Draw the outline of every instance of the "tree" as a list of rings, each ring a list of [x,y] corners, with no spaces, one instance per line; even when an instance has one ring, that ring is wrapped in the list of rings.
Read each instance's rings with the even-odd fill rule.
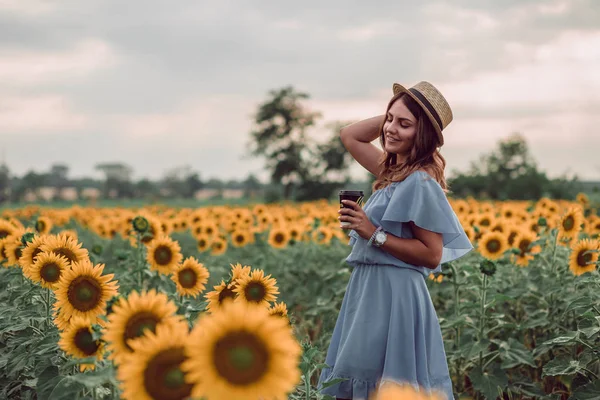
[[[570,197],[573,183],[563,178],[550,180],[543,171],[539,171],[536,163],[531,156],[525,139],[521,134],[516,133],[499,142],[497,148],[488,154],[482,155],[477,162],[471,163],[469,173],[460,173],[453,171],[456,176],[448,182],[453,194],[460,196],[481,196],[493,199],[504,200],[512,199],[516,200],[537,199],[543,196],[564,197]]]
[[[22,200],[27,192],[32,192],[36,194],[38,193],[38,189],[46,184],[48,178],[47,174],[39,174],[34,171],[28,171],[18,182],[15,189],[11,194],[11,196],[14,200],[18,201]]]
[[[247,177],[242,183],[243,191],[244,189],[244,196],[248,198],[253,198],[259,190],[261,190],[263,185],[261,183],[258,179],[254,174],[250,173]]]
[[[283,198],[287,200],[293,197],[297,200],[307,200],[331,196],[331,191],[348,181],[347,171],[350,158],[339,138],[339,129],[343,124],[339,122],[328,125],[334,130],[332,138],[321,144],[317,144],[307,136],[307,130],[315,125],[316,120],[321,117],[321,113],[308,111],[301,105],[301,101],[309,98],[308,94],[296,91],[293,87],[288,86],[281,89],[269,91],[270,98],[260,106],[255,118],[256,127],[251,133],[251,139],[248,145],[251,156],[263,156],[266,160],[266,168],[270,171],[271,185],[283,185]]]
[[[0,204],[8,200],[10,191],[10,172],[7,166],[3,163],[4,164],[0,164]]]
[[[105,178],[104,197],[111,197],[111,192],[115,192],[117,198],[133,197],[134,193],[134,187],[131,181],[131,175],[133,171],[130,167],[122,163],[104,163],[95,165],[95,169],[105,173]]]
[[[294,185],[299,181],[304,181],[309,175],[309,169],[306,159],[309,154],[308,141],[306,135],[306,129],[314,125],[316,118],[320,117],[320,113],[306,111],[300,104],[300,100],[309,98],[308,94],[295,91],[294,87],[288,86],[278,90],[269,91],[271,98],[261,105],[255,117],[255,122],[257,129],[251,132],[252,140],[249,145],[252,156],[264,156],[267,161],[267,168],[271,173],[271,182],[280,183],[284,185],[284,198],[289,200]]]
[[[69,167],[63,164],[53,164],[48,175],[48,181],[47,183],[55,189],[55,199],[60,199],[62,190],[69,185],[68,175]]]

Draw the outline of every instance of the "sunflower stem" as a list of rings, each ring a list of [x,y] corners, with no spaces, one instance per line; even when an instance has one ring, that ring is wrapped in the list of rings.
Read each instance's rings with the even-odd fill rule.
[[[558,230],[555,230],[554,237],[554,242],[552,256],[550,264],[551,272],[551,279],[554,280],[556,272],[556,267],[555,259],[558,241]],[[551,322],[551,329],[555,328],[554,327],[554,293],[551,292],[549,302],[549,318]]]
[[[142,247],[141,234],[138,232],[136,232],[137,256],[138,281],[138,284],[139,290],[143,290],[143,262],[142,258],[143,254]]]
[[[488,275],[483,273],[481,301],[480,313],[481,311],[480,321],[480,325],[478,335],[478,341],[481,342],[484,333],[485,323],[485,305],[486,299],[487,279]],[[479,364],[482,375],[483,373],[483,367],[484,369],[483,360],[483,352],[484,351],[480,350],[479,355]]]
[[[455,316],[457,319],[460,315],[460,301],[459,292],[460,288],[458,280],[457,271],[453,264],[449,262],[449,266],[452,272],[452,280],[454,288],[454,306]],[[458,382],[457,390],[462,391],[461,368],[461,363],[462,359],[458,358],[455,365],[456,378],[456,382]],[[455,350],[458,351],[460,344],[460,335],[461,333],[460,326],[456,325],[454,329],[455,331]]]
[[[45,296],[46,312],[46,325],[48,329],[50,326],[50,289],[48,288],[46,288]]]

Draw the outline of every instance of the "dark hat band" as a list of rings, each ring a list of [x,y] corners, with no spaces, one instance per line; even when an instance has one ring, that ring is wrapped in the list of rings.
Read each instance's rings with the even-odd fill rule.
[[[443,130],[443,125],[441,120],[437,112],[433,107],[429,101],[417,90],[413,88],[410,88],[409,91],[418,98],[431,114],[434,118],[436,121],[438,125],[440,130]]]

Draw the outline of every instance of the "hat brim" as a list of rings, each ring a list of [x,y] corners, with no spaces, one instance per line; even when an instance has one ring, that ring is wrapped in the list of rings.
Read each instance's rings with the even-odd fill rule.
[[[444,138],[441,130],[437,122],[434,117],[424,104],[411,92],[401,85],[397,83],[393,83],[393,94],[394,96],[400,93],[404,93],[408,95],[419,104],[430,120],[432,125],[436,132],[440,143],[439,146],[442,146],[444,143]]]

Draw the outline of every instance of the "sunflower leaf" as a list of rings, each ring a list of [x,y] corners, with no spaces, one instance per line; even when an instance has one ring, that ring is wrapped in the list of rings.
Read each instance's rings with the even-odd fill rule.
[[[469,377],[471,380],[474,388],[481,393],[488,399],[495,399],[498,395],[498,389],[504,390],[508,384],[508,378],[505,372],[500,369],[495,363],[489,372],[485,371],[482,373],[479,369],[475,368],[469,373]]]
[[[551,360],[543,366],[542,379],[546,376],[572,375],[583,372],[584,365],[582,365],[580,360],[573,360],[572,358],[565,356],[561,356],[555,358]]]
[[[594,400],[600,398],[600,380],[595,380],[589,383],[574,390],[568,400]]]

